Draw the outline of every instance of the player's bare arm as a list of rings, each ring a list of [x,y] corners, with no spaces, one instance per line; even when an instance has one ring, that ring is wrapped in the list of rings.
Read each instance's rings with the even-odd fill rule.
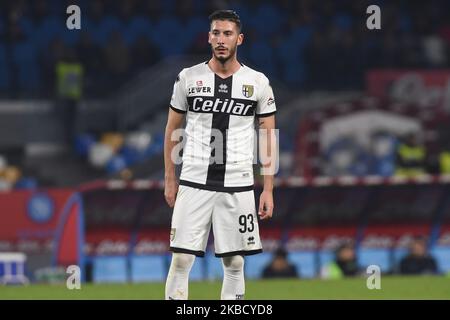
[[[165,185],[164,194],[166,201],[170,207],[174,207],[176,196],[178,189],[178,184],[175,173],[175,165],[173,160],[171,156],[173,149],[178,142],[179,141],[172,141],[171,137],[174,130],[181,128],[184,118],[184,114],[178,113],[169,108],[168,120],[165,131],[164,150],[165,177]]]
[[[272,167],[273,165],[272,161],[275,161],[276,154],[275,153],[277,149],[275,145],[275,139],[272,138],[274,134],[275,126],[275,115],[270,115],[272,116],[264,117],[259,119],[259,128],[263,130],[263,135],[265,135],[265,139],[260,140],[260,147],[267,156],[268,161],[262,164],[263,167],[268,168]],[[273,198],[273,186],[274,176],[272,170],[264,170],[264,181],[263,192],[261,193],[258,212],[259,215],[262,220],[267,219],[272,217],[274,205]]]

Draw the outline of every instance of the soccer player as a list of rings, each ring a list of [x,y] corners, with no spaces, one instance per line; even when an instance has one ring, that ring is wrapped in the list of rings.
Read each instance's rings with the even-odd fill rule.
[[[209,41],[213,54],[210,60],[182,70],[175,81],[165,134],[165,199],[170,207],[174,207],[170,235],[170,249],[173,253],[165,290],[165,299],[188,299],[188,277],[196,256],[203,258],[212,224],[214,236],[215,255],[222,258],[224,273],[221,299],[234,300],[243,299],[245,291],[244,274],[244,256],[260,253],[262,249],[259,232],[253,188],[253,153],[255,116],[258,120],[260,129],[265,129],[266,136],[273,137],[276,107],[272,89],[266,76],[240,63],[237,59],[237,48],[243,41],[240,18],[233,10],[219,10],[210,15]],[[258,214],[261,219],[271,218],[273,210],[273,172],[264,174],[264,188],[260,197]],[[179,186],[176,179],[173,155],[175,146],[180,143],[171,137],[173,132],[181,127],[186,115],[185,140]],[[275,153],[275,142],[270,139],[261,139],[267,143],[261,144],[270,160]],[[273,166],[272,160],[263,164],[263,168]]]

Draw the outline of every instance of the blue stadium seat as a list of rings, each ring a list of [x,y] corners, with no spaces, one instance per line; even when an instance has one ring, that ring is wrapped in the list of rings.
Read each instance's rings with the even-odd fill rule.
[[[28,17],[24,16],[23,16],[18,20],[18,24],[23,33],[26,37],[32,37],[34,33],[34,27],[32,22]]]
[[[0,43],[0,90],[4,91],[8,90],[9,85],[10,77],[7,58],[6,53],[6,49],[4,45]]]
[[[334,251],[330,250],[322,250],[318,252],[319,264],[319,269],[321,269],[325,266],[332,262],[335,258],[335,254]]]
[[[430,254],[435,258],[438,266],[438,270],[442,273],[446,274],[450,272],[450,247],[446,246],[435,246],[430,250]]]
[[[188,37],[185,37],[185,33],[179,31],[184,29],[183,27],[177,19],[170,17],[166,17],[168,18],[163,18],[155,25],[155,29],[153,35],[153,41],[160,47],[162,56],[166,56],[184,53],[188,46],[190,45]],[[171,39],[171,41],[167,41],[167,39]]]
[[[272,254],[264,252],[264,253],[248,256],[245,257],[245,265],[244,265],[246,277],[249,279],[257,279],[261,277],[264,267],[270,262],[272,258]]]
[[[274,51],[272,46],[270,46],[268,42],[264,40],[260,40],[252,42],[249,46],[249,58],[255,63],[257,67],[264,68],[266,75],[270,78],[274,75],[276,71],[275,64],[275,56]]]
[[[94,42],[95,43],[101,46],[105,46],[109,39],[110,34],[114,31],[118,31],[120,32],[124,29],[123,26],[117,18],[112,16],[108,16],[103,19],[97,24],[87,18],[83,22],[83,30],[89,30],[90,33]]]
[[[388,177],[393,175],[395,171],[395,162],[393,157],[388,157],[380,159],[375,159],[374,163],[373,164],[372,173],[379,176]]]
[[[219,280],[223,279],[223,268],[221,258],[217,258],[214,254],[206,254],[205,257],[207,265],[207,279],[210,280]]]
[[[390,250],[383,248],[360,248],[357,253],[358,264],[362,267],[365,268],[371,265],[378,265],[383,273],[391,271],[392,267],[391,261]]]
[[[93,266],[93,282],[98,283],[112,282],[119,283],[123,283],[128,280],[127,257],[123,256],[104,256],[92,258]]]
[[[36,48],[43,52],[47,49],[50,43],[55,39],[61,37],[61,31],[66,30],[65,25],[65,21],[62,20],[55,17],[50,17],[45,20],[39,25],[33,25],[33,31],[32,36],[34,44]],[[65,28],[61,28],[62,25]]]
[[[59,35],[60,35],[65,45],[70,46],[74,46],[78,44],[80,38],[81,32],[84,28],[83,21],[81,23],[81,30],[76,30],[78,29],[71,30],[67,28],[63,28],[60,33]]]
[[[317,273],[316,262],[316,253],[312,251],[294,251],[289,254],[289,260],[296,265],[298,274],[302,278],[312,278],[316,277]]]
[[[141,16],[133,18],[127,26],[123,29],[123,35],[125,40],[128,45],[133,45],[138,38],[142,35],[146,36],[147,38],[152,39],[153,26],[149,20]]]
[[[346,13],[337,13],[333,19],[333,25],[342,30],[348,30],[352,27],[353,21],[351,16]]]
[[[209,29],[208,22],[202,17],[195,16],[190,19],[189,20],[185,30],[186,30],[186,34],[189,36],[190,42],[194,41],[197,36],[199,33],[203,33],[205,35],[205,39],[206,41],[207,32]]]
[[[393,250],[393,262],[396,267],[399,263],[400,263],[401,259],[407,255],[409,251],[408,248],[397,248]]]
[[[131,257],[131,280],[134,282],[143,282],[160,281],[164,281],[166,277],[167,273],[167,259],[166,255],[154,254],[156,255],[134,256]]]
[[[20,88],[26,90],[34,89],[38,89],[39,85],[39,66],[36,60],[35,47],[32,42],[23,42],[13,46],[13,61],[18,71],[18,83]]]
[[[250,19],[243,21],[246,23],[252,28],[256,29],[258,33],[262,34],[264,36],[270,36],[279,32],[282,26],[283,18],[277,7],[272,4],[267,3],[261,5],[257,8],[255,13],[248,18]],[[267,23],[268,20],[271,23]]]

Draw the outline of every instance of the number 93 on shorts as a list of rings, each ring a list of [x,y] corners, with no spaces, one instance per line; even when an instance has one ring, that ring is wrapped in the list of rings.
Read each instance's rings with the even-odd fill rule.
[[[199,256],[204,256],[210,231],[212,226],[214,237],[215,256],[220,257],[234,255],[249,255],[258,253],[262,251],[253,190],[234,193],[205,190],[181,185],[178,191],[172,218],[170,241],[170,249],[174,252],[189,253]]]

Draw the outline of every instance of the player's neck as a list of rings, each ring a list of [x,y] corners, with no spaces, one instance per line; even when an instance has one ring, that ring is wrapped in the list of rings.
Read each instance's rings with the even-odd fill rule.
[[[232,75],[240,69],[241,65],[238,61],[236,57],[234,57],[230,59],[224,63],[222,63],[214,57],[212,57],[208,63],[208,65],[214,73],[221,77],[226,78]]]

